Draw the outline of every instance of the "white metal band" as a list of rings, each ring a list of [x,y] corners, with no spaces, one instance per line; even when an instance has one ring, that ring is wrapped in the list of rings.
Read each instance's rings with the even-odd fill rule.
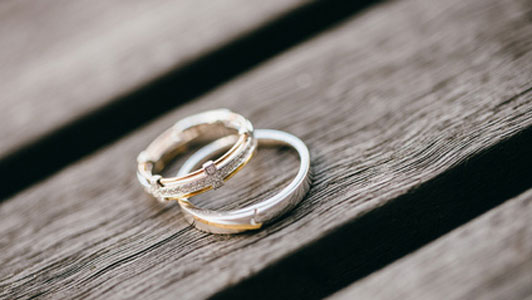
[[[226,109],[218,109],[197,114],[178,121],[175,125],[164,132],[149,145],[146,150],[142,151],[137,158],[138,164],[137,177],[148,193],[161,200],[166,200],[192,196],[214,188],[218,188],[249,161],[255,151],[257,143],[254,137],[252,123],[242,116]],[[167,162],[184,150],[187,144],[199,140],[212,140],[221,136],[232,135],[238,134],[238,138],[227,152],[215,161],[206,163],[203,169],[176,177],[166,178],[156,174],[162,170]]]
[[[200,230],[213,233],[237,233],[249,230],[258,229],[264,224],[271,221],[292,209],[300,202],[310,187],[310,155],[307,147],[300,139],[283,131],[263,129],[257,129],[254,134],[260,145],[287,145],[293,147],[298,153],[300,160],[300,166],[297,174],[291,182],[277,194],[272,197],[253,205],[240,209],[228,211],[216,211],[199,208],[185,198],[177,199],[185,215],[186,220]],[[202,161],[230,145],[234,142],[234,138],[228,137],[218,140],[202,148],[188,159],[179,171],[178,175],[190,172]]]

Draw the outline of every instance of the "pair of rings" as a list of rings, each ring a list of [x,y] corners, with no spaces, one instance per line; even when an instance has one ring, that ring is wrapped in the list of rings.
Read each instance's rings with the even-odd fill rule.
[[[138,165],[137,174],[138,179],[148,193],[163,202],[174,200],[178,201],[187,221],[198,229],[206,232],[226,234],[258,229],[295,207],[302,199],[310,187],[310,155],[307,147],[300,139],[283,131],[264,129],[254,130],[250,121],[238,114],[225,109],[218,109],[197,114],[180,120],[154,140],[137,158]],[[277,145],[291,146],[298,153],[300,164],[298,172],[293,180],[277,194],[257,203],[243,208],[226,211],[209,210],[194,205],[188,198],[210,190],[219,188],[249,162],[256,150],[258,143],[262,146]],[[195,142],[202,142],[215,140],[189,157],[179,171],[176,177],[165,178],[159,174],[168,162],[184,151],[189,144]],[[225,153],[214,161],[210,160],[202,164],[200,169],[195,170],[200,163],[214,154],[229,148]]]

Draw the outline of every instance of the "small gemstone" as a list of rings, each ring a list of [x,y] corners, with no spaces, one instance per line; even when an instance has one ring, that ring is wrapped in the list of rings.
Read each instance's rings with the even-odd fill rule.
[[[209,161],[204,164],[203,163],[203,168],[206,174],[210,176],[211,175],[215,175],[217,172],[218,171],[216,166],[213,161]]]
[[[224,184],[223,180],[214,180],[212,183],[212,185],[213,189],[217,189],[223,186]]]

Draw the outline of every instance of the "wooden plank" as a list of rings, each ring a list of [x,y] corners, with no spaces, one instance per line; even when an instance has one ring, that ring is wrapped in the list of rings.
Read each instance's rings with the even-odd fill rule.
[[[271,267],[275,263],[328,236],[345,225],[391,203],[400,206],[400,198],[489,148],[517,135],[532,125],[532,112],[530,20],[526,15],[527,1],[438,1],[406,0],[381,5],[280,56],[194,102],[180,108],[1,204],[0,222],[0,283],[2,296],[16,298],[36,296],[64,297],[205,298]],[[256,233],[233,236],[208,235],[188,227],[175,206],[163,208],[143,194],[134,174],[136,155],[159,133],[180,118],[196,112],[226,106],[249,117],[257,128],[277,128],[296,134],[306,142],[311,152],[315,179],[310,194],[289,216]],[[225,187],[201,201],[214,207],[234,205],[275,192],[273,188],[286,181],[296,162],[274,151],[261,154]],[[493,176],[507,176],[510,185],[520,181],[514,179],[530,171],[530,159],[501,152],[498,157],[512,162],[508,165],[493,160],[487,166],[501,168]],[[466,191],[481,194],[488,182]],[[352,245],[343,235],[338,248]],[[513,145],[522,153],[527,145],[520,142]],[[424,208],[432,208],[431,197],[427,198]],[[391,237],[382,236],[383,245]],[[316,259],[303,266],[310,268]],[[477,174],[480,181],[486,172]]]
[[[457,229],[434,242],[330,297],[330,299],[524,299],[532,295],[532,189],[524,193],[484,215]]]
[[[3,123],[0,127],[0,158],[39,137],[57,129],[87,113],[129,93],[163,75],[192,61],[242,35],[262,26],[274,18],[303,4],[304,0],[279,0],[257,3],[241,0],[219,1],[170,1],[166,0],[148,1],[46,1],[36,4],[32,1],[3,1],[0,5],[0,34],[2,45],[0,49],[0,119]]]
[[[161,62],[161,68],[172,71],[159,78],[158,69],[145,67],[136,69],[140,64],[129,59],[134,50],[158,57],[149,51],[177,53],[175,59],[180,58],[187,48],[175,44],[176,39],[172,36],[168,37],[169,43],[178,49],[170,48],[165,41],[147,45],[142,42],[153,40],[158,34],[133,32],[124,38],[134,36],[130,42],[141,41],[121,57],[122,53],[115,50],[109,52],[118,67],[108,72],[114,76],[120,71],[125,72],[114,77],[121,79],[113,81],[112,89],[123,89],[133,75],[138,74],[143,78],[157,78],[145,86],[145,82],[138,82],[142,87],[124,95],[106,94],[107,100],[81,102],[81,106],[70,104],[84,99],[85,93],[72,98],[68,91],[80,91],[65,85],[46,93],[41,90],[39,96],[49,96],[54,93],[56,102],[47,101],[45,107],[40,103],[28,104],[36,98],[18,102],[26,104],[6,105],[7,117],[3,118],[0,111],[0,122],[4,119],[6,124],[1,124],[13,142],[21,140],[20,145],[4,153],[0,150],[0,174],[11,174],[1,179],[5,186],[0,191],[0,199],[4,199],[88,154],[184,103],[201,95],[286,49],[299,43],[367,6],[372,0],[355,1],[332,0],[295,4],[298,8],[290,9],[283,4],[288,12],[279,16],[274,15],[272,20],[255,28],[251,27],[237,38],[218,36],[226,40],[212,50],[208,49],[189,60],[177,62],[167,61]],[[75,87],[87,87],[87,78],[73,74],[59,74],[59,78],[68,82]],[[195,34],[197,30],[185,30],[187,34],[181,34],[180,28],[192,26],[192,22],[176,28],[171,27],[162,34],[173,33],[177,36],[202,41]],[[217,19],[228,14],[216,11],[213,19],[224,23],[217,26],[218,22],[203,22],[215,26],[217,30],[206,27],[209,32],[222,32],[225,25],[235,22],[229,15],[230,22]],[[89,89],[89,96],[100,93],[99,80],[101,73],[82,74],[98,77]],[[89,60],[81,60],[79,67],[74,67],[73,72],[101,65]],[[12,128],[13,124],[9,118],[31,119],[25,126]],[[44,79],[46,88],[57,80],[48,73]],[[157,11],[146,16],[155,23],[162,18]],[[50,127],[40,121],[51,117],[58,127]],[[33,127],[44,130],[30,139]],[[166,17],[174,6],[173,2],[161,14]],[[106,45],[115,40],[109,39],[99,40],[99,36],[95,40]],[[28,117],[25,107],[40,115]],[[39,89],[35,86],[23,90],[32,93]],[[92,13],[95,5],[91,2],[87,11]],[[125,24],[125,29],[135,30],[135,26]],[[94,108],[80,110],[85,104]],[[19,167],[22,160],[26,164],[23,170]],[[247,10],[237,9],[241,14],[246,14]],[[278,5],[274,2],[268,2],[267,6]],[[97,44],[96,49],[108,47]],[[135,73],[128,69],[135,65]],[[32,70],[27,74],[41,74]],[[259,13],[270,13],[267,8]],[[167,23],[176,22],[183,25],[171,18]],[[190,14],[185,9],[179,13]],[[17,89],[17,84],[8,87]],[[208,38],[206,44],[214,41]],[[194,8],[202,8],[195,3]],[[253,18],[257,22],[263,18]],[[159,45],[165,49],[160,51]],[[147,20],[141,19],[140,24]]]

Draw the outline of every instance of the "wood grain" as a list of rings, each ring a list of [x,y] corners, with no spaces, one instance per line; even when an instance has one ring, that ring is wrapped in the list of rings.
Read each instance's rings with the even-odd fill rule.
[[[108,103],[189,62],[254,29],[262,26],[275,17],[303,4],[303,0],[281,0],[253,3],[249,1],[235,0],[221,2],[213,1],[125,1],[121,0],[105,1],[42,1],[37,4],[32,1],[3,1],[0,5],[0,91],[0,119],[3,123],[0,127],[0,157],[17,150],[20,146],[57,129],[87,113]]]
[[[329,299],[524,299],[532,294],[532,189],[509,201],[434,242],[361,281],[354,284],[334,295]]]
[[[530,8],[526,1],[436,1],[406,0],[379,5],[251,71],[196,101],[174,111],[1,204],[0,209],[0,295],[6,298],[25,298],[34,296],[72,298],[205,298],[247,278],[371,211],[386,204],[488,148],[532,126],[531,25],[527,12]],[[216,236],[199,232],[187,226],[176,206],[162,207],[146,197],[135,179],[135,157],[156,135],[179,119],[195,112],[218,107],[227,107],[250,118],[256,127],[286,130],[302,138],[311,150],[314,183],[308,197],[287,217],[256,233],[233,236]],[[276,156],[274,150],[257,157],[249,167],[232,179],[233,184],[202,200],[213,205],[261,197],[288,179],[297,163],[286,155]],[[282,168],[260,168],[261,163]]]

